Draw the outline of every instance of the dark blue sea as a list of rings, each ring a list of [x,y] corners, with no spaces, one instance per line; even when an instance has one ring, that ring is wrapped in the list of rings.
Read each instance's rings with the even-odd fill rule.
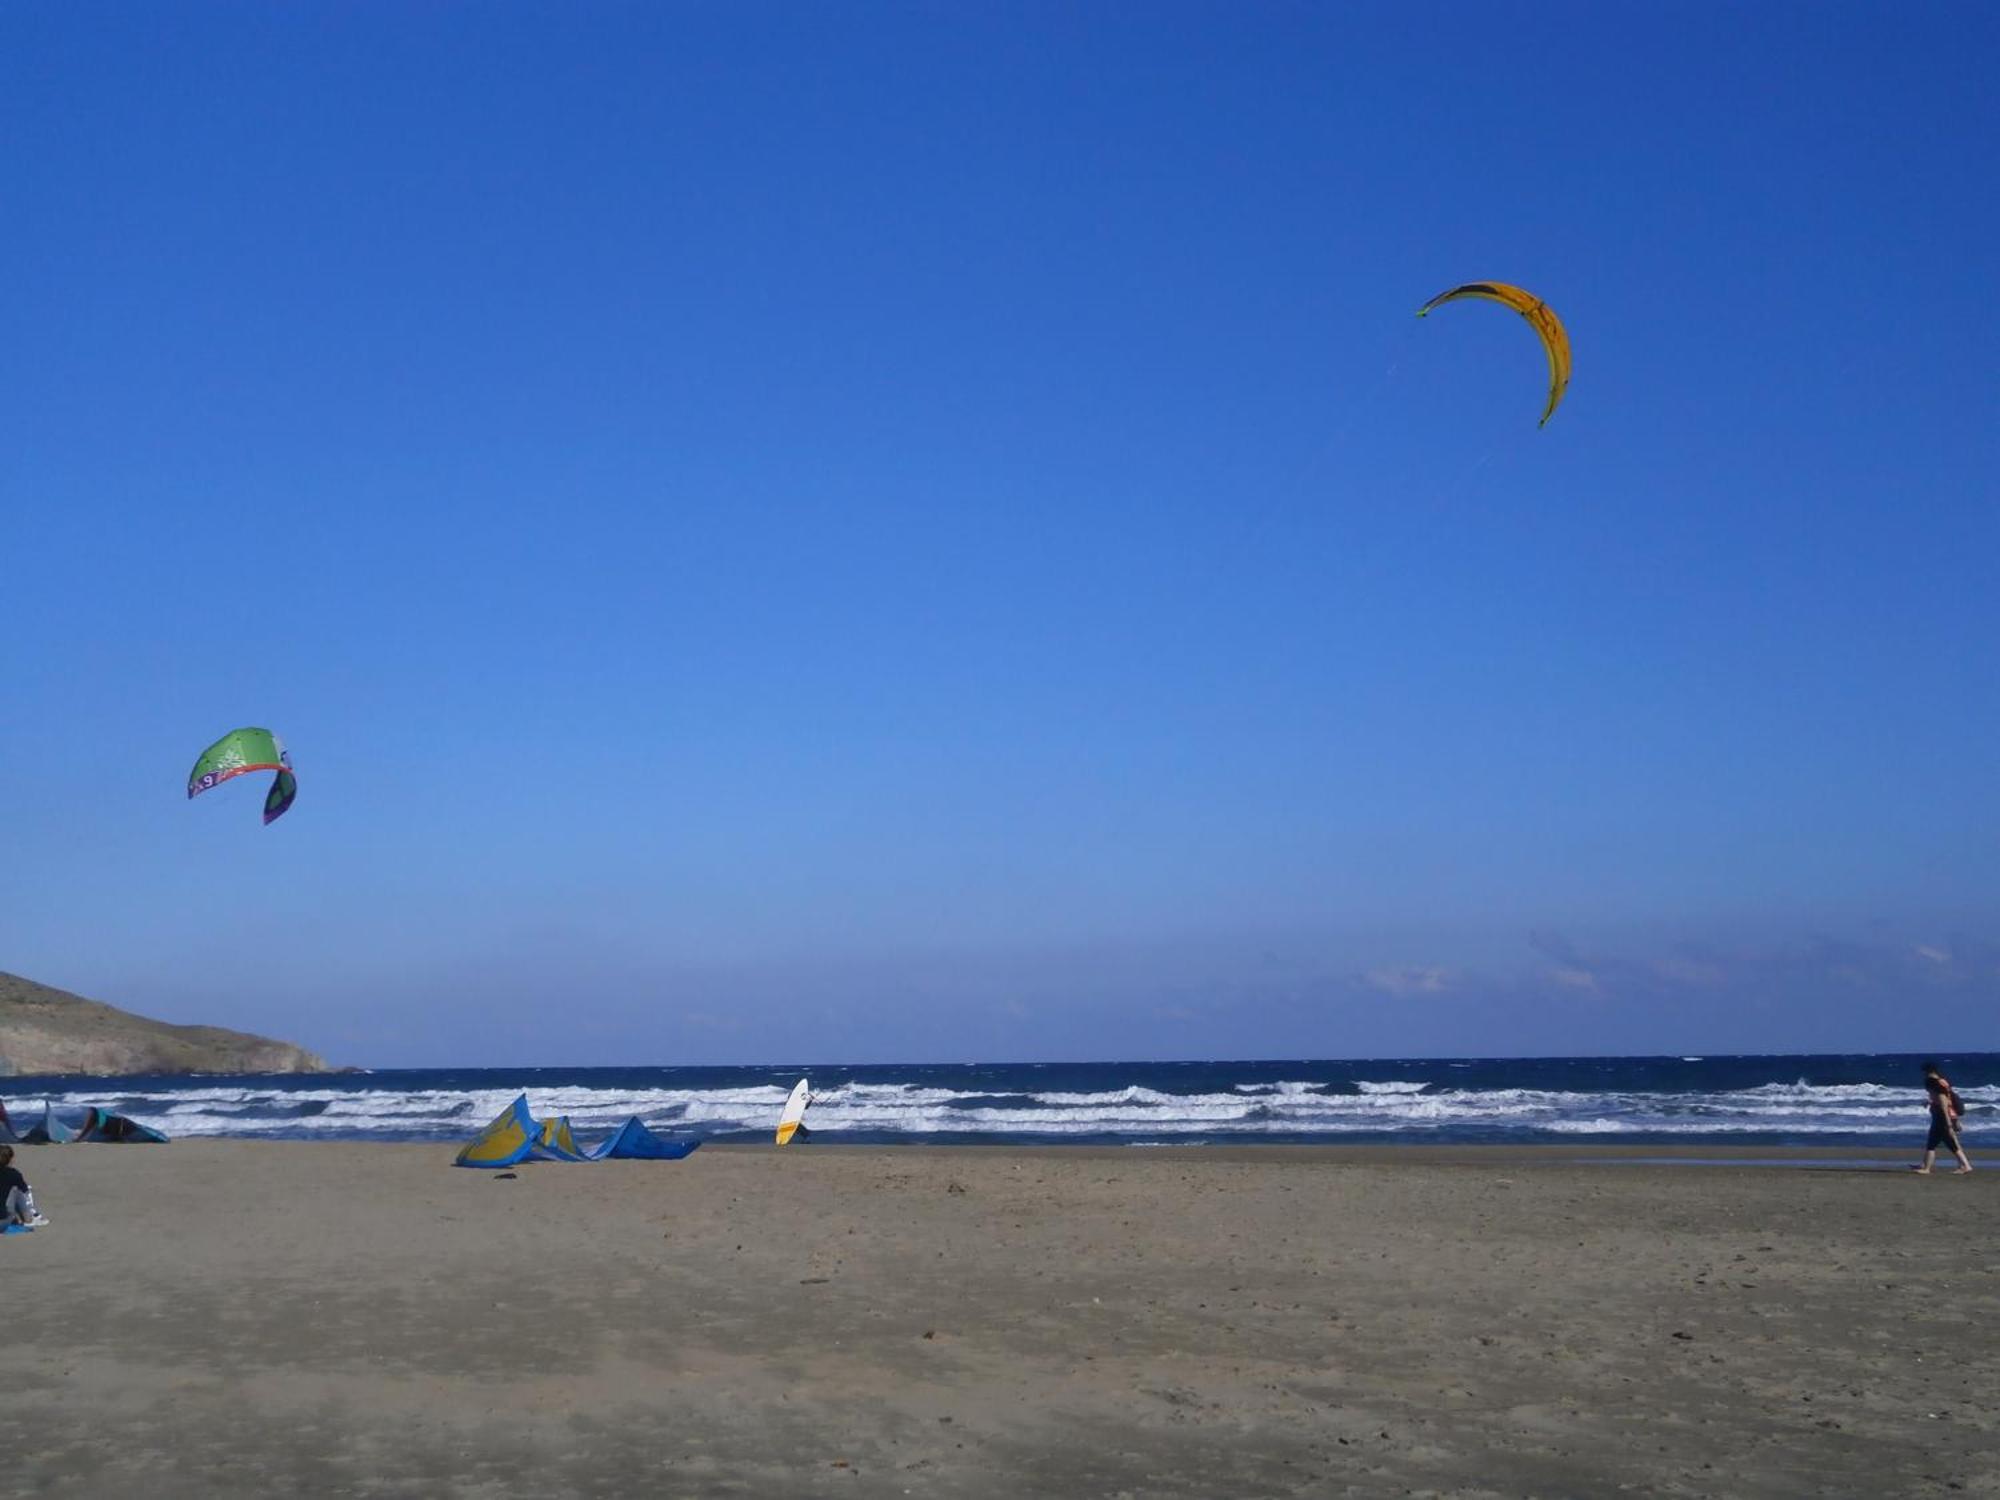
[[[319,1076],[0,1080],[0,1096],[18,1127],[35,1119],[46,1102],[60,1110],[95,1103],[175,1136],[395,1141],[462,1141],[524,1091],[536,1116],[566,1115],[586,1137],[636,1114],[661,1133],[715,1140],[768,1140],[791,1085],[809,1076],[815,1096],[807,1120],[817,1140],[848,1143],[1192,1145],[1234,1143],[1348,1143],[1907,1144],[1921,1137],[1927,1118],[1917,1056],[1879,1055],[882,1065],[832,1065],[803,1061],[770,1066],[410,1070]],[[2000,1119],[2000,1052],[1940,1057],[1968,1106],[1968,1143]]]

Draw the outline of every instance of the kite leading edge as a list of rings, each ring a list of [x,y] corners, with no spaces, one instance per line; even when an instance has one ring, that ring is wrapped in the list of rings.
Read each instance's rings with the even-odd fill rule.
[[[1517,312],[1533,327],[1543,343],[1550,367],[1550,384],[1547,405],[1538,425],[1545,425],[1563,398],[1571,374],[1571,355],[1566,331],[1555,313],[1539,298],[1520,287],[1496,282],[1475,282],[1461,285],[1436,296],[1419,309],[1418,316],[1423,317],[1436,307],[1461,298],[1478,298],[1497,302]]]

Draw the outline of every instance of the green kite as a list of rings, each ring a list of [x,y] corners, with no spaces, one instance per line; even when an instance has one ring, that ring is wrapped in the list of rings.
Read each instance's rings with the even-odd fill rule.
[[[222,782],[250,771],[272,771],[277,773],[265,800],[263,820],[267,826],[289,809],[297,795],[297,786],[289,755],[280,739],[268,729],[249,727],[232,730],[205,750],[194,765],[187,788],[190,799]]]

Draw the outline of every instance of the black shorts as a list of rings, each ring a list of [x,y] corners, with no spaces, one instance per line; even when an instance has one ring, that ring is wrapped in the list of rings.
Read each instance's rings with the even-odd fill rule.
[[[1925,1149],[1931,1151],[1944,1147],[1956,1149],[1957,1143],[1957,1129],[1955,1124],[1951,1122],[1944,1116],[1932,1113]]]

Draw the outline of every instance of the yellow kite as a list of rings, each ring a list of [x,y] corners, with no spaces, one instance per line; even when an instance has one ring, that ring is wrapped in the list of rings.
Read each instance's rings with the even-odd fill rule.
[[[1566,331],[1554,312],[1540,299],[1522,288],[1497,282],[1476,282],[1461,285],[1436,296],[1419,309],[1419,318],[1449,301],[1470,297],[1495,301],[1516,311],[1533,326],[1545,346],[1550,369],[1550,385],[1547,405],[1539,425],[1545,425],[1561,401],[1571,374],[1571,355]]]

